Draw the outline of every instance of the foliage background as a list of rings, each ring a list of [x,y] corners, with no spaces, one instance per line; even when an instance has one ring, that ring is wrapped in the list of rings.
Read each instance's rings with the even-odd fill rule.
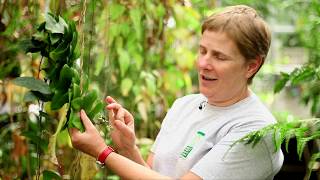
[[[47,155],[47,148],[48,139],[54,132],[59,120],[59,112],[52,112],[53,119],[42,122],[42,126],[38,127],[36,111],[37,106],[23,100],[25,90],[11,84],[12,78],[19,76],[36,76],[41,58],[34,54],[25,54],[19,46],[19,41],[28,38],[35,32],[36,24],[40,24],[44,19],[44,13],[50,11],[66,18],[76,21],[80,39],[79,43],[82,54],[83,70],[88,74],[91,81],[90,88],[99,90],[101,99],[110,94],[124,105],[128,110],[134,114],[138,141],[142,153],[145,157],[158,131],[162,120],[167,110],[176,98],[189,93],[197,93],[197,76],[194,64],[196,57],[198,40],[200,36],[200,26],[203,19],[218,7],[237,4],[246,4],[255,8],[267,19],[270,24],[285,23],[295,27],[291,33],[274,34],[282,45],[273,51],[282,51],[281,47],[304,47],[307,53],[307,60],[303,63],[307,70],[295,73],[296,79],[285,79],[286,75],[280,76],[279,72],[283,70],[279,64],[289,64],[290,60],[271,51],[268,61],[255,80],[252,87],[267,104],[271,105],[278,97],[274,95],[271,88],[279,78],[281,83],[277,86],[279,90],[283,88],[295,98],[300,98],[310,108],[311,114],[315,117],[319,117],[319,89],[320,37],[319,33],[320,13],[320,3],[316,0],[304,1],[294,0],[281,2],[274,0],[261,1],[245,0],[204,1],[198,0],[183,1],[173,0],[161,1],[135,0],[131,1],[113,0],[38,0],[26,0],[16,1],[2,0],[0,6],[0,65],[1,93],[0,100],[1,104],[0,113],[0,177],[6,179],[11,177],[21,179],[30,178],[35,176],[40,164],[41,172],[55,172],[66,178],[70,177],[71,161],[76,155],[70,145],[70,141],[66,130],[58,135],[57,154],[60,166],[55,166],[51,164]],[[94,173],[96,178],[113,177],[111,172],[105,169]],[[278,119],[287,119],[291,117],[290,112],[274,112]],[[96,122],[104,136],[107,136],[106,122]],[[37,156],[36,149],[37,142],[41,144],[41,157]],[[79,173],[86,173],[86,169],[80,168]]]

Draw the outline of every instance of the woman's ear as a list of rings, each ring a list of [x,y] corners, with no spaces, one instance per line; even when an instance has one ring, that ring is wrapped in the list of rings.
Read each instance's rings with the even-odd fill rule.
[[[247,65],[247,76],[246,74],[247,78],[248,78],[252,77],[260,68],[263,63],[263,60],[261,56],[257,56],[256,58],[249,61]]]

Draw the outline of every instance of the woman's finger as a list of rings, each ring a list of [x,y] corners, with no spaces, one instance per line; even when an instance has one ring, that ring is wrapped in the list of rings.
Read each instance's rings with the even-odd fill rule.
[[[116,103],[118,102],[114,100],[111,96],[107,96],[105,100],[108,104],[115,103]]]
[[[129,124],[129,123],[134,121],[134,119],[132,115],[128,110],[124,109],[125,113],[125,117],[124,118],[125,124]]]
[[[81,108],[80,114],[80,118],[82,121],[84,125],[85,129],[85,130],[89,130],[90,129],[95,128],[88,116],[86,114],[84,110],[82,109]]]
[[[134,133],[132,131],[128,126],[124,124],[125,123],[119,120],[115,120],[115,126],[123,135],[127,137],[132,137],[130,138],[134,137]]]
[[[109,104],[105,107],[109,110],[114,109],[119,109],[123,107],[118,103],[111,103]]]
[[[116,116],[117,115],[119,110],[123,108],[122,107],[120,104],[116,103],[113,103],[106,106],[107,111],[108,110],[111,111],[113,111],[114,116]]]
[[[120,108],[117,113],[115,117],[115,119],[120,120],[123,122],[124,122],[125,112],[123,108]]]
[[[109,123],[109,124],[113,129],[114,127],[114,120],[115,120],[113,111],[108,111]]]

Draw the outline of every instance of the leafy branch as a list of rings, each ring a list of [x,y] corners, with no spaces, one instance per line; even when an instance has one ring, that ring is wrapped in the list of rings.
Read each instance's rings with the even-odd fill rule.
[[[278,122],[265,127],[257,131],[252,132],[243,137],[232,144],[231,148],[238,143],[251,144],[253,148],[262,140],[262,138],[270,134],[272,135],[273,143],[275,148],[275,152],[281,148],[281,144],[285,142],[285,148],[288,153],[289,149],[289,143],[291,139],[296,138],[297,144],[297,153],[300,159],[301,159],[303,151],[306,145],[309,141],[316,140],[320,138],[320,118],[310,118],[312,119],[294,120],[290,120],[278,121]],[[311,170],[314,164],[320,157],[320,153],[315,153],[317,154],[313,154],[309,163],[309,175],[310,177]]]
[[[77,45],[78,34],[75,25],[74,21],[66,21],[59,16],[48,13],[46,16],[46,21],[41,24],[37,29],[37,31],[30,40],[24,41],[23,45],[27,52],[36,53],[40,53],[42,57],[46,57],[40,70],[45,74],[44,80],[35,79],[34,77],[19,77],[12,81],[16,84],[27,88],[31,90],[25,95],[26,99],[32,100],[39,99],[44,102],[50,102],[51,110],[58,110],[66,104],[68,104],[67,108],[66,121],[62,129],[69,127],[74,127],[84,132],[84,127],[77,114],[82,108],[87,112],[90,119],[92,119],[103,110],[104,104],[100,101],[98,101],[98,91],[89,91],[89,81],[88,76],[84,74],[80,78],[80,68],[77,66],[76,61],[79,57],[80,54]],[[80,88],[80,82],[84,82],[82,88]]]

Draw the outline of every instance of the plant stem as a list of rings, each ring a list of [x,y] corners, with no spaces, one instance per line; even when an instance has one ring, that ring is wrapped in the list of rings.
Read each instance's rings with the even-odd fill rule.
[[[40,178],[40,172],[41,168],[40,161],[41,156],[40,147],[40,142],[42,141],[36,143],[38,144],[36,146],[37,154],[38,167],[36,179],[37,180],[41,179]],[[42,138],[41,133],[42,135],[42,129],[41,124],[42,116],[39,112],[38,121],[39,133],[40,141]],[[38,100],[39,107],[40,107],[39,111],[41,111],[42,108],[41,107],[43,103],[40,102],[40,100]]]
[[[39,79],[40,78],[41,66],[43,60],[43,56],[42,55],[40,62],[38,70],[37,78]]]
[[[40,178],[41,165],[40,162],[41,155],[40,148],[40,142],[41,142],[42,138],[42,125],[41,127],[42,116],[40,112],[39,114],[38,120],[38,124],[40,135],[39,133],[40,141],[39,143],[38,141],[37,144],[36,148],[37,150],[38,169],[37,172],[36,180],[39,180]],[[39,65],[37,77],[38,79],[40,78],[41,66],[41,65],[43,61],[43,56],[41,56],[40,64]],[[38,100],[39,108],[39,112],[42,111],[43,111],[43,105],[44,103],[42,101]]]

